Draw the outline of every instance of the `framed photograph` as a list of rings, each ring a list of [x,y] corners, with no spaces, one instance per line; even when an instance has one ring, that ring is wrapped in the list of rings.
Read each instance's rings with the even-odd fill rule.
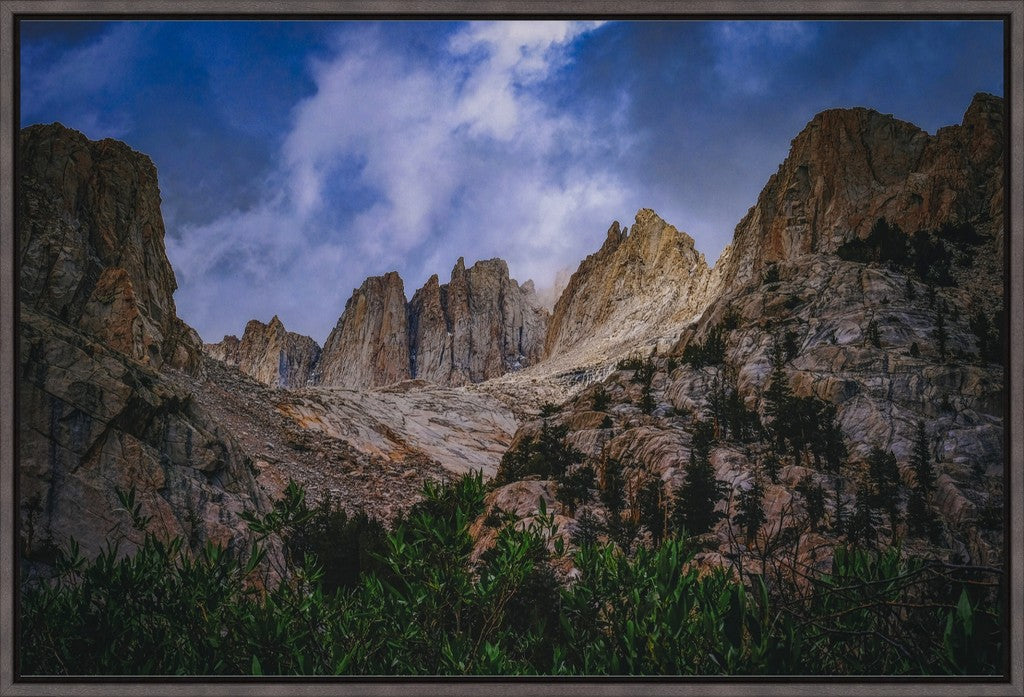
[[[713,694],[1024,695],[1022,376],[1024,7],[1009,1],[690,2],[324,2],[0,0],[0,373],[0,696],[58,694]]]

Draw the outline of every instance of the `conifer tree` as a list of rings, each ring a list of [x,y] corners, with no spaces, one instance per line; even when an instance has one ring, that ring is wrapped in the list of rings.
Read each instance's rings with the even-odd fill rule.
[[[724,483],[717,479],[706,448],[694,447],[691,451],[689,462],[685,469],[686,481],[676,489],[674,497],[673,521],[678,528],[684,529],[691,535],[699,535],[709,531],[712,527],[724,514],[715,510],[717,503],[722,500],[726,487]]]
[[[891,525],[895,526],[899,518],[899,492],[900,478],[897,460],[893,454],[874,445],[868,458],[869,475],[868,494],[865,499],[868,504],[876,509],[883,510],[888,514]]]
[[[939,521],[930,505],[930,499],[936,483],[936,478],[928,446],[926,433],[923,421],[918,421],[915,439],[911,457],[911,464],[915,477],[915,484],[908,497],[908,524],[913,534],[926,535],[934,540],[938,536],[940,529]]]
[[[621,515],[624,505],[625,482],[621,462],[614,458],[606,458],[604,462],[599,497],[608,512],[608,524],[610,529],[613,533],[621,519]]]
[[[761,462],[762,471],[772,484],[778,484],[780,471],[781,467],[781,463],[777,455],[773,453],[767,453],[764,457]]]
[[[784,452],[787,434],[785,427],[789,411],[793,401],[793,394],[783,367],[782,357],[780,351],[775,351],[772,356],[773,369],[769,379],[769,386],[765,394],[765,413],[769,421],[769,427],[774,440],[775,451],[780,454]]]
[[[590,500],[591,496],[591,489],[595,487],[595,476],[592,468],[588,465],[583,465],[557,479],[556,500],[565,505],[569,512],[570,516],[575,514],[577,506]]]
[[[945,315],[946,311],[944,303],[939,302],[937,309],[935,320],[935,339],[937,343],[940,359],[945,361],[947,354],[947,345],[948,335],[945,324]]]
[[[823,519],[825,511],[824,502],[824,491],[821,485],[814,482],[810,475],[805,475],[798,483],[796,487],[797,493],[802,497],[811,530],[817,531],[819,523]]]
[[[572,533],[570,538],[573,543],[579,547],[582,547],[596,544],[601,534],[605,532],[605,528],[589,508],[583,511],[577,519],[575,528]]]
[[[877,321],[873,319],[868,322],[866,333],[866,337],[869,343],[876,348],[881,348],[881,341]]]
[[[862,544],[871,547],[877,546],[878,538],[878,523],[876,515],[866,496],[858,496],[854,507],[854,511],[845,525],[847,538],[852,545],[857,546]]]
[[[749,541],[754,538],[764,523],[766,518],[763,505],[764,489],[763,482],[756,476],[750,487],[740,492],[737,501],[737,513],[735,517],[735,521],[743,531]]]
[[[664,537],[665,531],[665,512],[663,486],[660,477],[647,472],[637,493],[637,506],[639,510],[639,521],[650,531],[655,544],[659,543]]]

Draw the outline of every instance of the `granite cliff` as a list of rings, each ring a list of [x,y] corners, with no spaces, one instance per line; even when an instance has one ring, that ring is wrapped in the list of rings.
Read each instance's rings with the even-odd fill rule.
[[[708,455],[716,476],[727,488],[717,510],[724,515],[705,540],[711,549],[701,557],[714,564],[760,564],[757,555],[781,535],[794,535],[799,564],[828,564],[828,549],[849,534],[853,511],[878,494],[871,463],[873,447],[897,458],[899,477],[887,484],[898,503],[894,516],[875,519],[882,536],[901,537],[911,549],[961,562],[999,564],[1003,495],[1004,373],[997,335],[1003,311],[1003,103],[998,97],[976,95],[960,124],[929,135],[917,127],[867,109],[830,110],[816,116],[794,140],[790,154],[768,182],[714,268],[675,262],[660,284],[698,301],[689,306],[697,315],[671,346],[652,346],[606,375],[589,371],[583,382],[600,382],[569,398],[547,418],[527,420],[513,440],[513,450],[538,438],[544,426],[568,429],[567,443],[581,450],[602,481],[610,461],[623,464],[633,507],[642,481],[657,481],[657,497],[671,509],[674,495],[685,482],[696,433],[711,424],[713,436]],[[610,267],[636,229],[627,237],[614,225],[602,250],[583,263],[556,306],[548,336],[549,361],[564,371],[570,364],[557,356],[561,346],[585,346],[584,322],[599,326],[617,287],[651,266],[652,254],[638,255],[608,276],[590,270]],[[789,409],[817,408],[814,427],[825,441],[837,432],[844,453],[838,466],[776,445],[779,394],[789,393],[782,402]],[[938,477],[927,506],[941,522],[941,534],[922,538],[909,511],[915,479],[911,462],[920,424],[924,450]],[[520,481],[501,487],[492,498],[524,518],[533,515],[539,491],[556,483]],[[737,501],[757,482],[768,521],[756,536],[747,536],[736,521]],[[550,501],[567,535],[584,509],[607,523],[611,514],[597,497],[576,511]],[[825,504],[813,525],[806,491],[820,487]],[[651,288],[635,282],[623,296],[640,307]],[[693,259],[679,243],[668,259]],[[587,299],[577,308],[574,294]]]
[[[873,447],[897,458],[897,511],[878,526],[928,554],[986,564],[1000,563],[1005,378],[999,350],[1003,305],[1003,102],[978,94],[959,123],[930,135],[913,125],[867,109],[830,110],[813,117],[711,268],[690,237],[644,208],[628,229],[613,223],[601,248],[581,263],[548,315],[530,282],[518,285],[501,259],[456,264],[447,283],[434,276],[408,300],[397,272],[367,279],[352,295],[321,353],[313,340],[288,332],[277,318],[205,348],[174,312],[174,275],[164,253],[155,170],[149,160],[112,141],[93,143],[59,126],[33,127],[22,132],[19,213],[22,514],[29,552],[81,532],[95,546],[115,519],[112,487],[135,484],[165,530],[235,544],[245,536],[236,514],[245,508],[264,509],[287,477],[295,476],[317,495],[341,496],[349,510],[371,507],[388,514],[414,498],[417,484],[471,467],[493,474],[503,453],[560,426],[600,476],[586,503],[569,507],[558,499],[559,482],[520,477],[492,491],[489,503],[527,519],[543,497],[563,533],[571,533],[585,510],[607,523],[613,514],[597,494],[611,461],[623,465],[633,507],[642,481],[655,481],[658,499],[670,507],[710,422],[707,458],[727,492],[701,558],[713,564],[762,563],[752,555],[789,523],[811,519],[807,488],[819,487],[825,502],[815,525],[791,530],[800,563],[827,564],[824,551],[847,534],[849,513],[868,497]],[[937,481],[927,505],[942,522],[941,536],[916,537],[905,517],[915,479],[910,463],[920,423]],[[814,419],[838,464],[777,437],[779,393],[788,407],[813,411]],[[769,523],[750,536],[737,528],[733,503],[758,484]],[[484,547],[490,538],[487,512],[473,527]]]
[[[267,325],[255,319],[248,322],[240,340],[234,335],[225,336],[221,342],[205,345],[204,349],[209,356],[239,369],[259,381],[269,386],[287,388],[301,387],[311,382],[321,354],[320,346],[310,337],[287,331],[276,314]]]
[[[386,385],[413,378],[453,386],[484,381],[540,360],[548,315],[536,299],[531,281],[520,287],[509,275],[507,264],[501,259],[482,260],[467,269],[461,257],[452,271],[450,283],[440,285],[436,274],[406,302],[403,281],[396,272],[369,278],[353,294],[327,340],[316,373],[316,382],[321,385],[362,388]]]
[[[27,559],[45,561],[49,550],[74,536],[87,554],[98,553],[111,529],[127,522],[115,491],[134,489],[156,533],[182,536],[196,545],[210,540],[236,547],[248,539],[239,512],[265,510],[270,504],[254,478],[249,460],[230,433],[207,414],[190,393],[167,376],[179,372],[199,380],[205,372],[199,336],[177,317],[172,295],[175,288],[174,274],[165,254],[156,171],[150,159],[113,140],[91,142],[79,132],[54,124],[23,129],[19,137],[18,247],[20,268],[19,349],[19,482],[23,554]]]

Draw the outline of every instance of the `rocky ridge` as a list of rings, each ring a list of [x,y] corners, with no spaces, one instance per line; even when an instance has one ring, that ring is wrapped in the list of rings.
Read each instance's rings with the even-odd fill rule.
[[[98,553],[111,530],[119,528],[135,540],[115,492],[134,489],[145,514],[153,516],[152,530],[165,535],[180,535],[196,546],[209,540],[239,548],[248,537],[239,512],[267,510],[269,501],[257,484],[247,456],[230,433],[198,404],[193,393],[176,386],[169,373],[202,377],[204,368],[198,335],[177,317],[172,296],[176,280],[165,253],[155,167],[148,158],[111,139],[94,143],[76,131],[54,124],[23,129],[19,137],[19,260],[20,264],[19,353],[19,481],[23,556],[31,562],[46,561],[53,548],[75,537],[86,555]]]
[[[225,336],[221,342],[204,345],[207,355],[239,369],[259,381],[271,387],[294,388],[305,386],[311,382],[320,357],[321,350],[318,344],[310,337],[287,331],[276,314],[267,325],[254,319],[247,323],[241,340],[232,335]]]
[[[631,228],[620,228],[618,221],[613,223],[601,248],[582,262],[556,303],[545,341],[546,356],[560,355],[575,349],[583,342],[628,343],[636,345],[650,340],[649,332],[655,328],[668,333],[698,316],[711,299],[714,289],[711,271],[689,235],[675,229],[649,209],[640,209]]]
[[[111,348],[155,368],[167,365],[193,372],[200,369],[202,350],[198,335],[177,317],[173,298],[176,282],[163,245],[164,232],[155,167],[148,157],[115,140],[89,141],[83,134],[56,124],[31,126],[19,132],[18,167],[21,188],[17,204],[20,302],[30,311],[46,315],[89,334]]]
[[[612,370],[596,376],[611,399],[604,411],[595,411],[592,389],[573,395],[546,421],[569,427],[569,443],[583,451],[598,472],[610,458],[625,462],[630,478],[656,477],[667,500],[684,480],[697,418],[712,418],[714,394],[731,388],[764,425],[772,422],[766,411],[774,347],[785,348],[784,379],[795,397],[813,397],[835,406],[837,424],[850,454],[838,475],[804,460],[784,456],[778,482],[767,482],[763,502],[770,523],[761,531],[765,545],[783,520],[806,521],[806,502],[795,488],[804,478],[823,489],[826,503],[824,528],[798,533],[799,563],[828,564],[827,550],[840,538],[840,521],[863,495],[868,455],[873,445],[893,454],[899,462],[901,481],[894,484],[905,507],[914,478],[908,463],[918,422],[925,424],[927,448],[939,477],[931,504],[944,525],[941,539],[930,541],[909,537],[905,527],[883,533],[903,535],[909,547],[958,562],[1000,564],[1003,460],[1003,367],[985,355],[970,316],[979,311],[991,314],[1002,308],[1003,210],[1002,186],[1003,100],[978,94],[958,126],[943,128],[933,137],[910,124],[864,109],[827,111],[815,117],[794,141],[792,151],[736,229],[734,240],[716,264],[706,308],[670,349],[652,357],[648,409],[642,408],[643,386],[634,380],[635,370]],[[953,282],[936,286],[902,265],[844,260],[835,254],[845,242],[866,237],[879,217],[896,224],[909,239],[948,224],[968,224],[977,236],[977,252],[954,268]],[[715,564],[759,563],[747,553],[763,543],[745,538],[733,520],[738,495],[761,479],[770,450],[763,442],[745,442],[721,433],[710,453],[711,466],[728,491],[718,510],[727,516],[714,527],[705,560]],[[713,334],[722,337],[722,354],[708,365],[686,363],[687,348],[705,346]],[[538,433],[544,419],[526,419],[512,446]],[[506,501],[502,509],[527,510],[532,501]],[[620,234],[613,226],[605,246],[614,252]],[[608,512],[596,503],[587,508],[604,520]],[[565,320],[552,320],[551,338]],[[553,512],[567,516],[570,512],[557,504]],[[515,497],[495,492],[495,501]]]
[[[521,286],[509,276],[507,263],[500,259],[481,260],[467,269],[461,257],[452,271],[450,283],[441,285],[436,274],[406,302],[403,281],[396,272],[369,278],[353,294],[326,343],[314,379],[317,384],[353,388],[382,386],[413,378],[451,386],[483,381],[523,367],[540,359],[548,315],[537,300],[531,281]]]
[[[80,354],[110,356],[86,331],[119,343],[134,377],[140,361],[151,381],[174,377],[161,416],[187,404],[186,421],[204,443],[215,443],[225,430],[226,472],[236,472],[242,489],[252,486],[236,465],[249,458],[258,474],[254,500],[278,490],[293,475],[319,494],[392,511],[425,480],[476,467],[492,474],[503,451],[541,429],[536,409],[545,401],[562,405],[548,421],[570,427],[569,441],[597,464],[616,457],[637,477],[646,472],[661,479],[666,498],[685,478],[696,419],[709,412],[711,397],[726,384],[765,423],[772,351],[783,340],[794,348],[782,368],[792,393],[832,404],[849,453],[848,471],[838,476],[799,459],[784,461],[778,482],[766,486],[765,509],[777,519],[807,514],[795,485],[807,476],[825,490],[827,500],[854,506],[868,451],[874,444],[897,455],[905,484],[913,480],[906,463],[916,422],[923,421],[940,480],[933,505],[942,516],[946,533],[940,543],[911,542],[934,553],[982,563],[999,563],[1000,531],[991,525],[993,508],[1002,500],[1002,368],[985,358],[968,316],[977,307],[991,313],[1002,306],[1002,100],[979,94],[962,121],[931,136],[916,127],[867,109],[835,110],[817,115],[793,142],[792,151],[736,229],[733,241],[711,270],[688,237],[644,208],[628,231],[614,223],[602,248],[579,266],[548,319],[529,284],[515,284],[501,260],[456,265],[447,285],[434,276],[406,302],[402,280],[394,273],[369,279],[353,293],[319,360],[299,361],[325,387],[269,391],[228,366],[196,359],[197,337],[153,308],[170,299],[174,277],[157,268],[155,287],[171,291],[134,293],[151,282],[125,269],[132,293],[94,291],[122,283],[102,266],[69,283],[66,271],[82,237],[42,244],[29,235],[29,297],[45,312],[23,307],[24,375],[35,375],[27,402],[36,434],[23,437],[38,502],[53,498],[58,510],[75,504],[53,494],[97,446],[68,440],[82,432],[73,409],[46,407],[53,394],[67,406],[92,393],[95,367],[72,371],[82,378],[55,385],[51,363],[67,376],[71,359],[52,359],[54,335]],[[956,269],[954,284],[931,288],[906,267],[843,260],[835,254],[843,244],[865,237],[880,217],[897,223],[908,236],[953,222],[970,224],[982,241],[971,265]],[[722,436],[710,450],[712,466],[736,497],[763,474],[766,446]],[[554,482],[526,481],[493,491],[489,503],[533,516],[537,495],[545,496],[566,536],[578,521],[554,501]],[[90,406],[89,419],[124,430],[182,466],[206,461],[189,446],[173,453],[179,426],[142,429],[119,411],[103,422]],[[253,324],[249,369],[265,385],[281,384],[279,328]],[[712,530],[714,563],[735,564],[737,531],[729,516]],[[641,406],[645,391],[617,361],[628,355],[651,356],[650,408]],[[686,365],[683,355],[718,332],[724,341],[721,358],[706,366]],[[816,531],[799,539],[800,558],[813,564],[836,537]],[[228,337],[208,350],[242,368],[242,341]],[[599,381],[611,396],[610,405],[596,412],[590,385]],[[66,464],[43,455],[48,443],[66,443]],[[28,198],[28,218],[53,202]],[[57,267],[52,283],[36,268],[42,260]],[[147,384],[117,371],[111,383]],[[92,296],[116,299],[85,313]],[[825,521],[837,521],[840,511],[830,502]],[[169,507],[174,520],[186,507],[178,501]],[[938,312],[945,312],[941,342],[936,327]],[[597,503],[580,509],[607,515]],[[56,237],[73,235],[78,222]]]
[[[790,153],[764,187],[756,203],[736,227],[733,243],[719,262],[724,288],[756,280],[771,262],[796,259],[810,253],[831,254],[854,237],[864,238],[880,217],[897,224],[906,233],[939,228],[943,223],[970,222],[991,239],[986,254],[978,255],[982,263],[1003,259],[1003,99],[986,94],[975,95],[960,124],[941,128],[933,137],[915,125],[863,108],[829,110],[816,115],[792,142]],[[1002,263],[973,276],[985,278],[986,294],[1002,295]]]

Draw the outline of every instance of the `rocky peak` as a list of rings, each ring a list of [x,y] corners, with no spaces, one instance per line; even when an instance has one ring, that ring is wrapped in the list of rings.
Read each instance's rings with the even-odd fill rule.
[[[763,189],[756,204],[738,224],[728,260],[723,259],[721,272],[727,285],[746,282],[758,277],[767,263],[793,259],[808,253],[834,253],[842,243],[868,234],[875,221],[884,217],[910,233],[923,229],[934,229],[946,221],[965,221],[989,226],[985,232],[1001,237],[1001,199],[993,209],[993,195],[1001,188],[1003,140],[1002,98],[978,94],[966,112],[962,125],[942,128],[933,137],[916,126],[869,109],[832,109],[816,115],[793,141],[789,155]]]
[[[335,327],[330,334],[324,346],[318,370],[320,384],[347,387],[355,389],[394,383],[411,377],[408,322],[403,280],[393,271],[381,276],[368,277],[359,288],[355,289]]]
[[[226,336],[221,342],[204,347],[208,355],[230,365],[237,367],[243,372],[268,386],[293,388],[305,386],[311,381],[320,357],[321,349],[312,338],[287,331],[276,314],[267,325],[254,319],[247,323],[241,340],[232,335]]]
[[[18,473],[23,536],[21,552],[29,564],[48,563],[46,550],[76,540],[87,557],[100,553],[113,530],[128,523],[115,491],[134,489],[143,514],[152,518],[148,531],[161,536],[182,536],[198,549],[208,541],[243,549],[249,536],[239,512],[269,510],[270,503],[253,476],[251,461],[228,431],[196,403],[194,388],[204,373],[199,336],[177,317],[173,297],[176,282],[165,252],[156,170],[149,158],[114,140],[91,141],[76,131],[54,124],[23,129],[19,136],[18,163],[19,359]],[[140,536],[130,535],[121,551],[128,553]]]
[[[193,372],[201,369],[201,344],[198,336],[177,317],[173,296],[177,281],[166,255],[156,167],[146,156],[115,140],[91,141],[79,132],[56,123],[26,127],[19,135],[17,170],[20,178],[18,205],[19,234],[20,297],[27,307],[67,323],[99,339],[104,344],[139,361],[158,367],[166,364]]]
[[[546,356],[558,355],[586,341],[606,342],[630,337],[642,342],[698,314],[708,302],[710,271],[702,254],[696,251],[693,239],[664,221],[651,209],[640,209],[631,228],[620,228],[618,221],[612,224],[601,248],[582,262],[556,303],[546,338]]]
[[[414,296],[409,306],[411,350],[414,377],[442,384],[456,385],[487,380],[540,360],[548,316],[537,299],[531,282],[521,287],[509,275],[507,263],[500,259],[480,260],[467,269],[461,256],[453,268],[450,283],[441,286],[435,274]]]

